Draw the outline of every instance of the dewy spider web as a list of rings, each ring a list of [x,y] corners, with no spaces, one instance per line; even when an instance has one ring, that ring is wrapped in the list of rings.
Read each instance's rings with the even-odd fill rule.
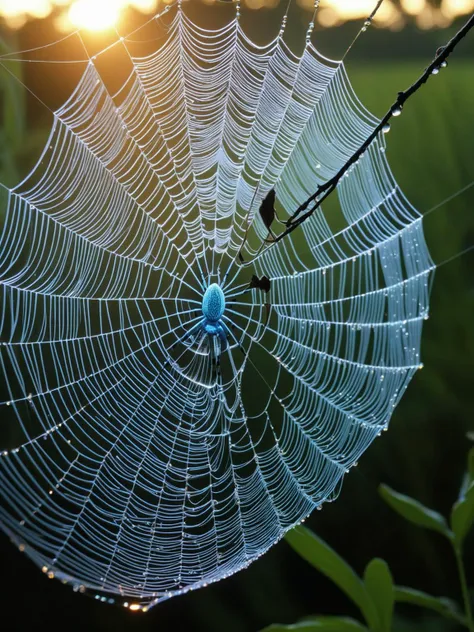
[[[165,36],[154,54],[133,60],[130,76],[112,97],[91,59],[72,97],[55,113],[52,133],[37,167],[17,188],[1,193],[3,227],[0,245],[2,366],[9,395],[2,405],[10,410],[0,462],[1,524],[4,531],[44,571],[104,600],[133,599],[144,607],[227,576],[250,564],[310,512],[336,496],[343,476],[384,428],[419,364],[421,324],[427,315],[429,278],[433,266],[424,242],[421,218],[402,195],[388,167],[380,137],[338,185],[338,206],[322,211],[276,246],[260,249],[267,232],[257,210],[270,189],[276,187],[279,217],[284,218],[345,163],[378,122],[357,100],[342,64],[321,57],[308,39],[300,58],[284,42],[285,17],[278,38],[260,47],[245,35],[238,17],[211,31],[194,24],[179,5],[166,12]],[[271,292],[248,288],[252,273],[271,279]],[[243,244],[244,267],[237,256]],[[116,45],[130,48],[123,37]]]

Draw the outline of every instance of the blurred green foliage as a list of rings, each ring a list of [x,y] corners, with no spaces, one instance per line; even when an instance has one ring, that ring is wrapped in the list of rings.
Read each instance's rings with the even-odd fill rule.
[[[407,629],[403,623],[399,627],[394,617],[394,604],[405,603],[429,609],[469,630],[474,631],[470,597],[466,581],[463,559],[463,542],[474,522],[474,447],[469,451],[467,471],[463,478],[458,497],[451,510],[450,523],[440,514],[409,497],[398,493],[383,484],[380,488],[381,496],[390,507],[406,520],[418,526],[433,530],[445,536],[452,545],[457,563],[464,606],[464,614],[455,602],[444,597],[434,597],[416,589],[394,585],[388,564],[382,559],[374,558],[367,564],[362,578],[329,546],[307,528],[300,526],[287,532],[286,539],[295,551],[304,559],[334,582],[359,609],[366,624],[346,617],[309,617],[294,625],[270,625],[265,632],[299,631],[304,632],[353,632],[363,631],[384,632]]]
[[[35,163],[49,135],[49,130],[42,127],[37,127],[29,120],[28,111],[28,92],[24,85],[24,69],[22,63],[12,62],[4,59],[0,68],[0,183],[13,188]],[[15,35],[9,34],[7,38],[0,35],[0,55],[7,55],[18,49]]]
[[[402,190],[418,210],[424,214],[452,194],[474,181],[474,150],[472,120],[474,109],[474,64],[454,58],[446,69],[431,79],[405,107],[402,116],[392,122],[392,130],[387,138],[387,155],[396,179]],[[471,318],[474,314],[474,287],[472,273],[473,256],[467,256],[456,260],[436,272],[430,312],[435,316],[427,325],[424,332],[422,354],[426,369],[417,380],[419,387],[416,412],[424,419],[441,414],[440,402],[448,419],[472,404],[470,389],[466,388],[464,401],[459,396],[459,383],[466,386],[474,368],[474,337],[472,333]],[[463,250],[474,242],[474,216],[472,209],[474,190],[471,189],[427,216],[424,225],[426,239],[435,263],[439,263]],[[395,66],[389,64],[373,69],[360,67],[349,70],[357,93],[371,110],[381,114],[399,89],[407,88],[420,73],[420,65],[411,63]]]
[[[18,177],[17,165],[25,135],[26,125],[26,97],[25,90],[21,84],[22,68],[20,64],[10,65],[5,64],[9,71],[2,69],[0,76],[0,95],[2,106],[1,110],[2,118],[0,129],[0,181],[4,184],[14,182]],[[0,37],[0,54],[5,55],[15,50],[11,43]]]

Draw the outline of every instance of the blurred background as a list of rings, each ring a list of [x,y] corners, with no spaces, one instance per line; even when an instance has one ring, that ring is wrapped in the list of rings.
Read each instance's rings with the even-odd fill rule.
[[[469,447],[474,436],[474,257],[472,252],[441,266],[435,274],[430,316],[423,333],[422,357],[425,368],[418,372],[393,417],[389,431],[376,441],[346,478],[340,498],[311,517],[307,524],[334,547],[359,573],[373,556],[387,559],[396,582],[460,600],[460,592],[452,553],[441,537],[412,527],[389,510],[378,497],[377,488],[382,481],[446,514],[456,496]],[[145,614],[100,604],[43,575],[1,535],[0,539],[2,630],[69,629],[129,631],[174,630],[221,632],[254,632],[273,622],[289,623],[309,614],[344,614],[357,616],[350,603],[331,583],[306,564],[283,541],[247,570],[225,581],[162,604]],[[393,173],[410,201],[424,214],[474,180],[474,33],[470,34],[450,58],[449,65],[412,98],[387,138],[387,152]],[[348,73],[362,102],[377,115],[383,115],[399,91],[408,87],[433,57],[437,48],[449,40],[474,8],[474,0],[385,0],[375,24],[358,42],[347,59]],[[0,0],[0,54],[42,46],[82,28],[88,45],[99,51],[116,26],[122,34],[132,31],[159,9],[156,0]],[[4,62],[10,73],[0,66],[0,181],[13,186],[38,159],[49,132],[51,114],[22,84],[52,106],[64,100],[77,79],[73,71],[60,74],[52,64]],[[474,243],[474,186],[428,215],[425,221],[426,238],[435,262],[441,263]],[[374,5],[374,0],[321,0],[313,41],[323,54],[340,58]],[[245,26],[264,41],[274,36],[284,8],[277,0],[247,0],[242,19]],[[455,632],[455,626],[417,611],[400,609],[396,631]],[[289,42],[300,51],[314,3],[301,0],[291,8],[288,30]],[[468,539],[466,547],[468,581],[474,588],[474,541]],[[65,51],[52,47],[42,59],[64,59]],[[190,0],[189,9],[199,10],[199,0]],[[215,12],[221,11],[224,2],[215,2]]]
[[[0,0],[0,13],[8,26],[15,29],[22,28],[28,20],[49,18],[53,20],[57,29],[66,32],[76,27],[87,27],[98,31],[120,21],[129,9],[150,15],[156,12],[159,3],[155,0]],[[422,29],[445,27],[458,17],[469,13],[474,10],[474,0],[385,0],[376,19],[377,24],[395,30],[403,28],[408,22],[413,21]],[[326,0],[322,5],[317,17],[318,24],[325,27],[334,27],[348,20],[369,16],[374,4],[373,0]],[[243,0],[242,4],[253,10],[274,8],[279,4],[279,0]],[[315,0],[296,0],[303,9],[312,10]],[[214,4],[217,0],[205,0],[206,4]]]

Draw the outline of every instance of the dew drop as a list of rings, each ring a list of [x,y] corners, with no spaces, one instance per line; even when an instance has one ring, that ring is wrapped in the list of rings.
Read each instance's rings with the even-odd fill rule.
[[[390,131],[391,127],[389,123],[387,123],[382,127],[382,131],[385,135],[386,134]]]

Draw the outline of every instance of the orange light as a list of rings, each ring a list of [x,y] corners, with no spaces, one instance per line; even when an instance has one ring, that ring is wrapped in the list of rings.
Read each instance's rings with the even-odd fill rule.
[[[401,0],[401,5],[403,9],[406,13],[410,15],[415,16],[420,13],[425,9],[426,5],[426,0]]]
[[[119,18],[122,3],[112,0],[101,0],[100,3],[95,0],[77,0],[72,5],[69,11],[68,16],[69,20],[73,26],[94,31],[106,30],[112,28],[117,22]]]
[[[28,19],[47,17],[57,6],[63,10],[55,17],[55,24],[61,31],[70,32],[72,28],[83,28],[95,31],[111,29],[116,23],[124,9],[131,7],[148,14],[156,12],[162,4],[170,4],[171,0],[0,0],[0,18],[4,18],[8,26],[16,29],[22,27]],[[457,17],[472,12],[474,8],[474,0],[440,0],[439,7],[427,0],[400,0],[400,6],[392,0],[385,0],[374,21],[381,27],[400,28],[404,25],[403,15],[413,16],[423,28],[446,26]],[[366,18],[373,8],[374,0],[325,0],[319,11],[321,15],[319,21],[322,26],[334,26],[348,20]],[[281,0],[242,0],[247,7],[257,9],[263,6],[270,8],[276,6]],[[297,0],[298,4],[311,12],[314,8],[314,0]],[[216,0],[199,0],[210,4]],[[324,9],[330,10],[323,14]]]

